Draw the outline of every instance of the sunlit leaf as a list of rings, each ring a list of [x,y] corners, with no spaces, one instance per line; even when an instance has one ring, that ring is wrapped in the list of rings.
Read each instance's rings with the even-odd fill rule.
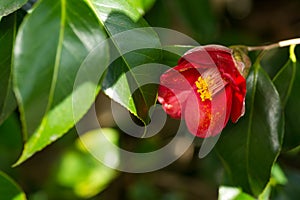
[[[0,16],[5,16],[15,11],[24,5],[27,1],[28,0],[1,0],[0,3]]]
[[[0,23],[0,125],[7,118],[16,107],[16,103],[12,88],[11,73],[11,60],[16,32],[16,14],[14,14],[4,17]]]
[[[222,134],[217,144],[217,151],[228,173],[231,183],[240,187],[246,192],[255,196],[258,196],[263,190],[269,181],[272,167],[274,162],[279,154],[281,148],[283,133],[283,121],[280,97],[270,79],[261,67],[257,63],[253,68],[248,77],[247,82],[246,114],[234,125],[225,129]]]
[[[83,61],[90,51],[102,41],[106,39],[105,33],[96,17],[92,11],[84,1],[70,0],[62,0],[58,1],[44,0],[39,3],[23,22],[17,36],[14,52],[14,87],[20,109],[24,135],[26,141],[23,153],[17,164],[22,162],[32,155],[60,137],[65,133],[85,114],[92,103],[91,99],[85,100],[85,92],[89,91],[86,85],[83,84],[81,90],[73,91],[73,87],[77,73]],[[78,101],[83,104],[77,108],[76,113],[73,117],[72,94],[77,91]],[[106,61],[108,55],[107,48],[103,48],[99,53],[99,60]],[[96,60],[95,63],[90,63],[96,70],[101,71],[102,64]],[[97,91],[92,91],[95,97]],[[87,71],[87,75],[92,72]]]
[[[278,164],[275,164],[272,169],[272,178],[275,180],[276,184],[280,184],[283,185],[287,184],[288,181],[286,176],[281,168]]]
[[[125,0],[116,1],[94,0],[89,0],[91,5],[96,12],[100,20],[105,27],[108,34],[111,38],[115,48],[111,49],[112,55],[119,54],[111,59],[112,63],[102,84],[104,92],[115,101],[119,103],[143,121],[147,123],[149,121],[148,112],[149,108],[156,102],[156,92],[157,88],[155,85],[142,87],[132,71],[134,67],[148,63],[155,63],[160,57],[160,51],[156,50],[161,48],[159,39],[153,30],[149,28],[137,29],[136,28],[148,27],[147,22],[141,18],[141,14]],[[159,74],[157,76],[159,79]]]
[[[97,94],[99,87],[83,83],[72,92],[76,74],[87,55],[102,41],[106,40],[106,33],[112,37],[123,31],[146,26],[147,24],[141,17],[140,13],[132,7],[125,1],[105,1],[95,0],[85,1],[65,0],[55,1],[45,0],[40,2],[24,21],[18,33],[14,55],[14,87],[20,109],[23,130],[26,141],[23,153],[17,164],[22,162],[32,155],[60,137],[65,133],[85,114],[92,103],[91,92]],[[112,38],[112,49],[116,49],[121,56],[116,65],[112,65],[112,71],[108,71],[105,80],[105,91],[113,91],[112,98],[142,119],[147,119],[148,109],[155,103],[156,87],[148,87],[140,88],[132,95],[132,85],[139,87],[139,83],[134,81],[134,74],[130,74],[133,67],[148,62],[153,62],[159,54],[153,53],[149,50],[139,50],[123,55],[127,49],[128,40]],[[98,74],[106,68],[108,60],[108,50],[106,46],[99,50],[99,55],[86,66],[86,76]],[[141,31],[136,33],[142,37],[135,37],[134,40],[139,39],[151,47],[160,45],[154,31],[147,29],[151,31]],[[76,110],[72,107],[72,98],[75,94],[77,103]],[[124,82],[117,80],[127,72]],[[139,44],[138,47],[147,47]],[[133,79],[133,84],[128,82]]]
[[[132,7],[134,7],[138,10],[141,15],[144,15],[152,6],[155,2],[157,0],[128,0],[126,1],[130,3]]]
[[[118,152],[114,149],[106,148],[106,139],[98,139],[106,136],[115,146],[118,142],[118,134],[115,130],[111,129],[102,129],[100,130],[95,130],[88,132],[81,136],[81,138],[76,141],[76,146],[71,148],[66,152],[62,155],[61,161],[58,165],[59,167],[56,173],[57,178],[57,182],[62,186],[71,188],[77,196],[87,198],[95,195],[105,189],[110,182],[117,176],[117,171],[108,167],[104,165],[91,154],[86,148],[92,148],[93,153],[100,153],[105,155],[103,156],[112,159],[113,157],[118,158]]]
[[[1,171],[0,172],[0,194],[1,200],[26,200],[26,197],[24,193],[18,185],[8,176]]]
[[[232,187],[225,186],[221,186],[219,189],[218,200],[254,200],[256,199],[247,194],[242,191],[241,189]]]

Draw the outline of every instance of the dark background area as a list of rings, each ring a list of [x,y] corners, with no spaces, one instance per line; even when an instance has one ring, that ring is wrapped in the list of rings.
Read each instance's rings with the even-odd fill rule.
[[[151,26],[165,27],[177,30],[186,34],[197,40],[200,44],[219,43],[232,45],[233,44],[257,45],[263,43],[268,43],[299,36],[300,30],[300,15],[299,13],[300,1],[296,0],[291,0],[287,1],[281,0],[266,0],[262,1],[258,0],[201,0],[197,1],[191,0],[187,0],[183,1],[179,0],[158,0],[151,10],[144,16]]]

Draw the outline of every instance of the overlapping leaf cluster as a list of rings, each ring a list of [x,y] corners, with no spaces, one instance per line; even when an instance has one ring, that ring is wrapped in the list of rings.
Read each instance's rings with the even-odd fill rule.
[[[121,32],[135,28],[148,27],[147,23],[141,18],[141,9],[137,10],[135,4],[141,3],[123,0],[119,1],[86,0],[88,1],[66,0],[56,1],[44,0],[36,3],[31,12],[25,17],[20,26],[17,25],[16,12],[2,19],[2,32],[1,42],[2,60],[1,67],[2,73],[1,106],[1,122],[16,108],[15,98],[12,91],[14,91],[17,100],[22,122],[25,144],[23,153],[18,163],[22,162],[38,151],[65,134],[85,113],[93,102],[84,100],[85,94],[81,94],[83,105],[80,111],[74,111],[72,105],[72,94],[77,73],[86,56],[102,42]],[[120,57],[112,63],[103,81],[103,91],[113,90],[118,92],[107,94],[141,119],[146,120],[146,110],[139,107],[149,107],[155,103],[155,95],[150,96],[145,94],[155,94],[155,87],[140,88],[132,99],[129,80],[134,80],[134,74],[131,79],[127,74],[125,78],[120,78],[124,74],[137,65],[158,59],[159,55],[148,50],[147,52],[130,52],[125,55],[120,52]],[[147,42],[154,46],[160,47],[159,40],[153,31],[153,35],[147,33]],[[110,52],[106,44],[99,51],[103,59],[108,59]],[[120,51],[121,41],[112,40],[116,49]],[[92,63],[101,70],[106,70],[107,66],[96,66],[98,63]],[[84,92],[89,89],[80,88]],[[20,29],[16,35],[16,28]],[[94,95],[98,95],[96,90]]]

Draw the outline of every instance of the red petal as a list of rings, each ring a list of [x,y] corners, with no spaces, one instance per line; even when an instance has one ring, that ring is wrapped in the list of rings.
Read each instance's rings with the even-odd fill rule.
[[[184,114],[185,121],[188,129],[191,133],[198,137],[204,138],[209,136],[211,134],[207,133],[208,128],[210,125],[211,105],[211,101],[207,100],[203,102],[198,98],[198,94],[192,93],[189,97],[187,101],[185,109]]]
[[[233,123],[236,123],[240,117],[244,115],[245,109],[245,105],[246,87],[246,80],[241,76],[239,72],[235,72],[238,73],[238,74],[235,79],[235,83],[233,85],[233,83],[231,84],[233,89],[232,104],[231,115],[231,119]]]
[[[192,67],[190,66],[192,65],[188,65],[184,66],[177,66],[173,68],[170,69],[160,76],[160,84],[173,90],[173,89],[178,90],[189,90],[191,89],[191,85],[194,85],[195,80],[196,81],[200,74],[200,72],[196,69]]]
[[[180,60],[179,59],[178,65],[184,65],[187,63],[192,63],[194,67],[204,69],[206,69],[210,67],[214,67],[218,66],[219,57],[224,58],[231,60],[232,60],[232,55],[231,57],[232,50],[226,47],[218,45],[208,45],[204,46],[196,47],[186,52]]]
[[[166,113],[172,117],[173,118],[181,118],[181,107],[182,107],[180,103],[174,94],[171,90],[165,87],[160,85],[158,91],[158,100],[162,105],[162,106]]]
[[[196,93],[194,93],[188,97],[185,108],[184,115],[187,127],[191,133],[198,137],[204,138],[216,135],[220,133],[227,123],[229,119],[232,102],[232,90],[230,87],[226,87],[226,89],[221,90],[218,94],[214,96],[212,101],[207,100],[203,102]]]
[[[234,123],[236,123],[240,117],[244,115],[245,111],[245,94],[241,93],[234,92],[233,94],[232,103],[231,117],[231,121]]]
[[[195,68],[186,66],[186,68],[181,68],[177,66],[167,71],[161,76],[160,81],[160,85],[158,91],[158,100],[162,105],[167,114],[174,118],[180,118],[181,116],[182,110],[185,104],[186,100],[190,93],[194,92],[194,84],[198,77],[200,73]]]

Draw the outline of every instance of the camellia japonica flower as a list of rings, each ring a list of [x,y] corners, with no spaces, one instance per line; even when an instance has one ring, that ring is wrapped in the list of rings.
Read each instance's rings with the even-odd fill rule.
[[[205,138],[219,134],[226,125],[229,119],[233,122],[237,122],[240,117],[244,115],[245,109],[246,82],[245,77],[247,76],[250,65],[250,61],[246,53],[242,48],[237,47],[229,48],[218,45],[206,45],[208,46],[196,47],[186,52],[178,61],[178,65],[170,69],[161,75],[160,80],[160,85],[158,89],[158,100],[167,114],[174,118],[184,118],[188,129],[191,133],[198,137]]]

